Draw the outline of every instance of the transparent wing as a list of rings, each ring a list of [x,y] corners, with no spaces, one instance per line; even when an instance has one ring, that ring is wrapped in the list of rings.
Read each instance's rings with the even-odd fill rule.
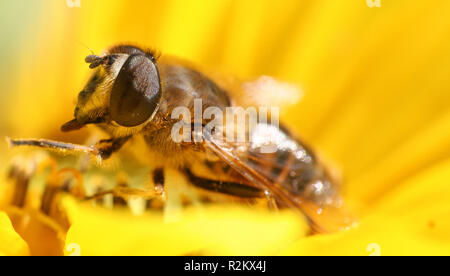
[[[325,168],[319,164],[312,152],[301,143],[291,137],[284,131],[272,125],[259,123],[251,134],[247,142],[226,142],[223,136],[215,135],[205,131],[204,136],[204,147],[215,154],[249,182],[268,193],[276,199],[278,203],[294,210],[300,211],[309,221],[313,229],[318,232],[333,232],[350,226],[355,221],[344,208],[337,190],[337,184],[331,180]]]

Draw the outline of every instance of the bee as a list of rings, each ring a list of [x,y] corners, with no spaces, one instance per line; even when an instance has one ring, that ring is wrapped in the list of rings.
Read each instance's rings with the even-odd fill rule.
[[[202,108],[214,107],[224,111],[229,107],[237,104],[233,91],[182,61],[158,56],[153,51],[130,45],[118,45],[107,50],[103,56],[90,55],[85,60],[93,71],[92,76],[78,97],[73,119],[64,124],[60,129],[64,132],[75,131],[87,125],[96,125],[112,138],[98,142],[95,146],[85,146],[40,139],[10,140],[11,145],[30,145],[64,151],[78,151],[91,153],[103,160],[108,158],[134,136],[142,134],[149,149],[156,157],[154,181],[163,185],[164,179],[164,168],[175,168],[182,172],[192,184],[202,189],[243,198],[266,198],[276,207],[286,207],[298,211],[307,218],[312,228],[318,232],[326,232],[335,231],[349,225],[351,218],[343,211],[338,182],[331,175],[328,168],[321,162],[312,149],[296,137],[284,126],[276,127],[271,123],[258,121],[251,134],[254,139],[237,142],[227,142],[206,131],[194,134],[202,137],[199,141],[177,142],[171,138],[173,128],[180,120],[171,115],[176,108],[183,107],[195,113],[195,100],[201,100]],[[269,137],[273,138],[270,142],[276,149],[269,152],[260,151]],[[197,122],[193,119],[187,122],[193,125]],[[202,120],[201,125],[207,124],[209,120]]]

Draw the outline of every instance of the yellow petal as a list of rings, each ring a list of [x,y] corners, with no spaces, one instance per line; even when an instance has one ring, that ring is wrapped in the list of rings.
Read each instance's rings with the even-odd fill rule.
[[[367,218],[361,221],[359,227],[348,231],[329,235],[322,235],[306,238],[299,241],[280,254],[285,255],[356,255],[360,256],[379,255],[446,255],[450,254],[450,243],[447,241],[443,241],[438,238],[433,239],[417,230],[418,223],[413,220],[406,220],[380,212],[375,216]]]
[[[450,159],[423,172],[406,182],[401,184],[374,207],[371,215],[363,219],[358,227],[347,232],[324,236],[311,237],[301,240],[281,254],[298,255],[368,255],[378,253],[382,255],[450,255],[450,238],[448,234],[450,230],[450,205],[448,204],[450,196]]]
[[[387,195],[384,198],[378,205],[374,207],[374,211],[378,212],[389,213],[393,216],[408,220],[415,223],[414,230],[428,238],[437,242],[441,242],[450,247],[450,237],[448,233],[450,233],[450,206],[449,202],[450,194],[450,158],[446,161],[440,163],[426,170],[402,184]]]
[[[30,210],[17,208],[13,206],[9,206],[6,211],[15,229],[26,242],[30,250],[30,254],[36,256],[55,256],[62,255],[62,250],[65,238],[65,232],[61,226],[59,225],[49,217],[37,210]]]
[[[68,210],[72,226],[68,232],[66,243],[66,255],[78,254],[83,255],[224,255],[257,255],[276,254],[280,249],[305,235],[308,228],[297,215],[287,212],[279,214],[271,214],[266,211],[234,207],[214,207],[203,209],[191,209],[184,212],[182,218],[175,222],[164,222],[161,215],[147,214],[137,217],[132,216],[129,212],[113,211],[76,203],[68,197],[65,201],[65,209]]]
[[[6,213],[0,211],[0,255],[29,255],[29,250],[28,246],[24,240],[16,233],[11,223],[11,222]]]
[[[446,39],[450,25],[447,14],[450,10],[450,2],[433,3],[421,1],[384,1],[381,8],[368,8],[362,0],[360,4],[340,1],[315,1],[308,9],[316,14],[304,18],[302,28],[298,28],[286,54],[289,58],[282,67],[282,75],[301,82],[304,92],[303,101],[288,112],[287,120],[304,137],[343,168],[347,192],[352,198],[368,204],[408,175],[449,155],[449,140],[448,114],[450,99],[448,77],[450,73],[450,40]]]
[[[423,127],[423,131],[420,132],[406,140],[394,150],[393,150],[380,162],[370,168],[358,178],[351,180],[346,186],[346,193],[351,200],[363,202],[367,205],[374,203],[383,199],[382,195],[401,185],[402,191],[407,192],[410,186],[402,184],[407,180],[423,170],[437,162],[446,158],[450,155],[450,111],[440,117],[436,120]],[[427,184],[429,191],[440,191],[434,184],[441,183],[434,180],[433,184]]]

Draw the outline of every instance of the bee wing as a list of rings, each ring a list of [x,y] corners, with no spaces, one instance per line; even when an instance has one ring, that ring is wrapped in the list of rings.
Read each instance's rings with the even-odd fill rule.
[[[285,82],[269,76],[262,76],[258,78],[250,81],[242,82],[240,85],[242,96],[240,97],[241,101],[244,101],[243,105],[254,106],[265,106],[269,102],[271,106],[275,106],[282,110],[290,106],[293,106],[299,103],[303,96],[302,90],[300,86],[292,83]]]
[[[303,92],[300,86],[296,84],[281,81],[281,80],[268,76],[263,76],[250,80],[243,80],[231,77],[225,77],[218,74],[210,74],[211,78],[231,95],[231,98],[236,101],[235,104],[239,106],[267,106],[268,102],[272,106],[276,106],[282,111],[294,106],[298,104],[303,97]]]
[[[347,212],[342,205],[334,184],[326,179],[326,173],[315,162],[314,158],[309,151],[300,144],[291,139],[282,130],[270,129],[277,136],[285,139],[274,141],[277,147],[275,151],[271,151],[266,148],[262,150],[259,142],[250,138],[250,142],[236,143],[230,143],[208,132],[204,132],[204,140],[203,144],[205,148],[216,155],[250,183],[274,197],[278,203],[294,210],[300,211],[308,220],[315,232],[334,232],[349,226],[355,221]],[[266,132],[269,126],[259,124]],[[257,131],[254,135],[264,134]],[[317,190],[310,190],[316,186]]]
[[[225,74],[219,71],[212,71],[211,68],[205,68],[181,59],[168,55],[163,55],[158,59],[160,64],[162,63],[166,64],[177,65],[194,70],[201,73],[212,81],[229,94],[235,105],[240,106],[267,106],[269,102],[271,106],[275,106],[279,108],[282,113],[285,109],[296,106],[302,99],[304,94],[301,86],[297,84],[286,82],[276,78],[268,76],[262,76],[251,79],[241,79],[231,75]]]

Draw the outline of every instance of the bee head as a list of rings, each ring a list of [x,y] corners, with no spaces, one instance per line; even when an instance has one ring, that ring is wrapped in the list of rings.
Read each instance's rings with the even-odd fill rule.
[[[74,113],[75,119],[68,122],[61,127],[62,131],[69,131],[78,129],[87,124],[94,124],[107,123],[123,127],[133,127],[141,125],[149,121],[157,110],[161,96],[161,84],[156,59],[153,54],[131,46],[116,46],[108,51],[105,55],[101,56],[93,55],[87,56],[85,60],[94,72],[85,87],[79,94],[76,108]]]

